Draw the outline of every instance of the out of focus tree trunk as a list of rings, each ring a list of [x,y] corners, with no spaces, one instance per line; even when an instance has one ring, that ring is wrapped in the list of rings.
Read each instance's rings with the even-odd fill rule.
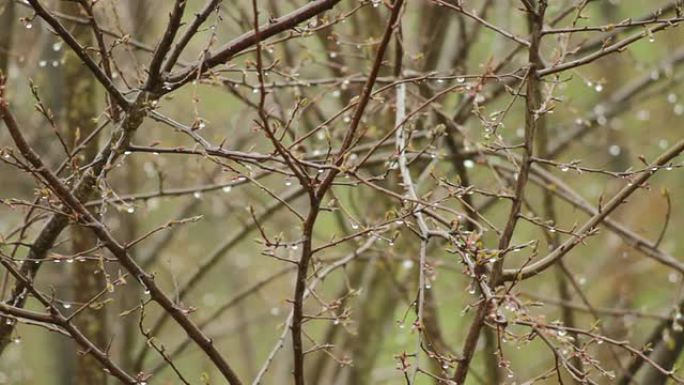
[[[11,50],[12,36],[14,28],[11,27],[15,18],[15,13],[14,11],[15,5],[13,1],[7,1],[0,5],[0,25],[4,26],[0,30],[0,72],[5,76],[7,76],[9,65],[9,61]]]
[[[73,145],[89,135],[95,128],[95,117],[97,105],[97,93],[95,81],[85,69],[82,62],[71,50],[65,52],[63,70],[64,85],[63,90],[63,122],[69,141]],[[89,258],[74,264],[72,274],[75,308],[91,302],[104,287],[102,283],[102,266],[100,261],[95,258]],[[84,334],[100,348],[105,350],[107,343],[106,329],[107,321],[106,308],[91,305],[79,313],[75,321]],[[107,376],[93,356],[79,351],[76,362],[76,374],[73,384],[80,385],[107,384]],[[74,226],[71,230],[71,239],[72,252],[76,254],[85,252],[96,246],[96,239],[86,227]],[[92,32],[86,25],[74,26],[72,33],[84,46],[93,46]],[[92,159],[97,152],[97,141],[92,141],[77,158],[79,163]],[[80,16],[78,4],[60,1],[61,12]],[[92,257],[92,252],[86,252],[85,257]]]
[[[8,27],[0,29],[0,76],[8,76],[9,62],[12,40],[12,29],[11,24],[14,18],[14,2],[7,2],[3,5],[0,5],[0,24]],[[9,276],[7,272],[5,272],[0,283],[0,298],[4,299],[4,297],[9,281]],[[7,339],[0,339],[0,344],[4,344],[8,343]]]
[[[393,278],[394,274],[392,265],[379,262],[381,265],[377,267],[369,287],[364,303],[363,311],[358,320],[358,334],[353,341],[353,364],[350,369],[348,381],[346,383],[352,385],[373,385],[372,370],[379,355],[387,331],[387,326],[391,323],[395,309],[399,301],[400,297],[393,288],[394,282]]]
[[[134,356],[137,340],[137,317],[133,313],[116,322],[120,327],[119,333],[122,337],[120,351],[122,367],[127,370],[132,370],[134,366]],[[131,0],[126,3],[132,25],[132,32],[135,39],[141,40],[150,30],[152,26],[148,19],[149,2]],[[125,191],[138,191],[140,183],[138,179],[138,163],[134,156],[126,162],[124,179],[119,182],[126,186]],[[125,312],[140,304],[141,299],[139,289],[134,285],[126,285],[121,292],[120,311]],[[134,239],[137,233],[138,224],[134,216],[124,214],[121,220],[124,239]],[[130,251],[135,259],[139,257],[134,249]]]
[[[665,336],[654,349],[650,355],[650,359],[657,363],[666,370],[675,369],[675,365],[684,347],[684,333],[680,330],[675,330],[668,328]],[[644,365],[644,373],[640,384],[659,385],[665,385],[668,381],[668,377],[659,370],[650,365]]]

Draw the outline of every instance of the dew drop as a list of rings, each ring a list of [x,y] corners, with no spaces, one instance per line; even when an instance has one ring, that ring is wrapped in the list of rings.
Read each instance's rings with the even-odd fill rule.
[[[621,150],[620,146],[614,144],[609,147],[609,154],[613,156],[618,156],[621,154]]]
[[[232,188],[232,186],[224,186],[222,189],[222,190],[224,193],[228,193],[231,192]]]
[[[668,279],[670,283],[677,283],[679,280],[679,274],[675,272],[670,272],[668,275]]]

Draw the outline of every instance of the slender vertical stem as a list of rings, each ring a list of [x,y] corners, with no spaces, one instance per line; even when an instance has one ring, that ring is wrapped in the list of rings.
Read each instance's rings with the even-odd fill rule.
[[[541,81],[536,72],[543,64],[540,54],[540,48],[544,16],[546,5],[545,0],[539,0],[535,5],[535,10],[528,10],[528,16],[530,28],[530,45],[528,49],[528,61],[525,114],[525,125],[523,153],[518,170],[513,201],[506,224],[498,243],[498,248],[501,252],[494,264],[489,281],[494,290],[502,276],[504,255],[503,251],[507,249],[512,239],[524,199],[534,148],[534,139],[539,117],[541,113]],[[462,354],[462,359],[459,363],[453,378],[457,385],[463,385],[466,379],[469,366],[475,351],[481,330],[489,313],[496,310],[497,304],[486,300],[481,302],[475,315],[465,341]]]

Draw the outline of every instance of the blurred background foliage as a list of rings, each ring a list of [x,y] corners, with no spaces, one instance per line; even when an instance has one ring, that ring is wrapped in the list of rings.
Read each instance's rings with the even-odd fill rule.
[[[167,293],[173,293],[218,246],[238,235],[238,239],[181,303],[196,310],[191,317],[202,321],[225,303],[264,279],[268,282],[209,323],[207,332],[245,379],[253,379],[280,333],[291,306],[294,269],[268,280],[290,264],[266,255],[262,237],[251,225],[250,207],[258,213],[276,202],[255,183],[243,183],[242,175],[258,175],[257,167],[232,164],[233,172],[208,157],[137,152],[127,155],[123,166],[110,173],[111,197],[181,189],[187,192],[107,205],[106,222],[120,239],[132,240],[174,219],[202,215],[202,220],[157,233],[133,248],[133,255],[148,266]],[[312,340],[335,346],[306,355],[308,374],[320,384],[399,384],[404,379],[397,367],[397,354],[415,351],[414,313],[411,306],[416,294],[418,241],[412,231],[398,224],[359,259],[325,278],[305,311],[322,317],[306,323],[307,346]],[[561,138],[581,119],[596,117],[620,88],[647,75],[653,79],[648,88],[569,146],[556,159],[561,165],[581,161],[580,166],[617,172],[644,168],[640,156],[649,161],[683,137],[684,99],[681,64],[659,69],[663,61],[683,48],[681,28],[672,28],[635,43],[622,52],[561,74],[554,95],[559,99],[547,117],[550,139]],[[315,105],[296,117],[292,129],[297,137],[308,131],[306,120],[318,125],[359,94],[388,14],[386,7],[345,0],[325,15],[328,19],[354,12],[332,27],[281,43],[265,45],[270,80],[281,82],[301,81],[303,86],[277,88],[268,107],[286,117],[299,97]],[[673,317],[682,298],[682,275],[647,258],[604,228],[564,258],[566,266],[585,297],[597,309],[621,309],[620,315],[601,313],[601,326],[608,336],[640,346],[663,317]],[[31,142],[49,164],[57,166],[65,154],[53,131],[35,109],[31,84],[60,122],[64,122],[65,62],[67,47],[21,1],[13,2],[14,16],[0,28],[13,31],[11,46],[0,55],[8,58],[8,91],[13,109]],[[177,90],[159,100],[158,111],[186,125],[200,117],[203,137],[228,149],[269,153],[273,148],[255,126],[256,74],[244,68],[255,59],[248,51],[216,71],[216,77]],[[458,28],[473,29],[477,24],[429,1],[409,1],[403,16],[402,32],[405,72],[466,76],[466,83],[478,84],[477,77],[505,56],[515,43],[483,27],[464,58],[455,57],[461,45]],[[16,329],[16,341],[0,358],[0,384],[71,384],[76,348],[70,340],[41,328],[23,325]],[[684,249],[680,236],[684,182],[680,169],[659,173],[612,216],[648,240],[656,240],[669,218],[660,248],[678,258]],[[458,355],[473,315],[466,311],[477,299],[459,261],[441,242],[434,242],[427,253],[433,273],[430,291],[444,343]],[[315,244],[322,244],[397,215],[398,203],[364,185],[340,179],[325,203],[338,209],[322,213],[315,230]],[[100,1],[97,8],[101,25],[152,47],[159,40],[173,2],[132,0]],[[118,289],[105,299],[112,356],[133,366],[144,341],[137,331],[140,311],[127,312],[146,296],[142,288]],[[491,120],[510,107],[496,137],[474,116],[461,126],[466,152],[503,142],[519,144],[524,121],[525,102],[508,94],[479,107],[479,116]],[[181,61],[196,61],[214,34],[217,46],[252,28],[249,1],[225,2],[190,44]],[[553,366],[553,356],[539,339],[501,343],[514,375],[500,381],[519,384]],[[429,166],[418,194],[445,195],[437,183],[440,177],[458,183],[450,153],[441,141],[418,137],[411,146],[441,161],[419,160],[412,167],[416,179]],[[560,165],[548,169],[595,206],[609,198],[629,181]],[[666,2],[613,0],[589,2],[576,26],[608,24],[648,15]],[[556,274],[552,272],[521,282],[514,290],[523,299],[539,304],[529,310],[550,322],[562,319]],[[144,80],[149,54],[121,41],[113,50],[118,85],[135,88]],[[72,263],[56,260],[43,266],[37,286],[69,306],[73,305]],[[135,145],[193,148],[188,136],[148,118],[134,139]],[[200,351],[191,345],[174,362],[192,384],[224,383]],[[393,124],[393,95],[388,93],[370,103],[363,143],[371,143],[382,137]],[[486,19],[522,37],[528,33],[519,1],[494,1],[487,6]],[[0,163],[0,197],[31,201],[37,185],[28,174]],[[500,182],[491,169],[507,160],[492,156],[490,165],[478,157],[464,162],[472,185],[483,191],[500,192]],[[263,222],[265,232],[286,242],[297,242],[302,228],[290,211],[279,208]],[[325,132],[306,141],[299,151],[314,156],[327,152],[329,140],[338,144],[348,120],[344,117],[331,123]],[[291,344],[288,338],[263,382],[280,385],[291,381]],[[521,220],[512,242],[513,246],[536,240],[542,256],[549,246],[538,226]],[[559,200],[555,227],[568,230],[587,221],[587,214]],[[0,234],[6,236],[22,222],[26,207],[0,204]],[[591,352],[607,370],[621,373],[611,354],[617,354],[625,367],[629,356],[604,344],[591,346]],[[468,384],[489,383],[486,342],[481,341]],[[303,0],[260,1],[264,20],[306,4]],[[297,188],[297,180],[272,173],[258,181],[282,196]],[[506,199],[495,199],[483,215],[499,229],[506,221],[510,205]],[[577,327],[587,328],[597,322],[573,288],[571,300]],[[182,330],[169,322],[155,339],[170,350],[186,338]],[[408,87],[412,96],[424,89],[430,95],[462,80],[453,77],[446,80],[426,80]],[[315,265],[344,256],[359,246],[349,241],[321,252]],[[451,117],[467,93],[453,92],[438,100],[440,111]],[[528,190],[526,214],[539,209],[543,191],[532,183]],[[177,384],[176,376],[167,366],[148,381],[152,384]],[[435,122],[428,111],[413,120],[416,130],[435,131]],[[153,303],[145,308],[143,325],[149,329],[162,312]],[[401,193],[399,174],[391,170],[379,183]],[[529,249],[509,255],[507,267],[520,266],[531,253]],[[514,72],[526,64],[526,54],[519,54],[500,73]],[[543,51],[551,61],[558,42],[554,35],[545,37]],[[378,176],[394,155],[392,147],[381,151],[388,159],[371,167]],[[160,363],[159,355],[150,351],[141,369],[148,371]],[[547,13],[552,16],[575,1],[551,1]],[[602,33],[573,33],[570,47]],[[105,95],[98,87],[96,120],[102,121]],[[190,0],[184,21],[189,22],[203,2]],[[297,245],[275,252],[281,258],[298,258]],[[393,45],[380,77],[392,76]],[[498,234],[486,231],[482,243],[494,249]],[[53,252],[69,255],[66,232]],[[290,201],[294,209],[305,212],[307,200],[298,196]],[[480,10],[486,1],[464,1],[465,8]],[[491,199],[476,192],[471,197],[476,206]],[[338,305],[333,312],[322,311],[319,300]],[[2,147],[11,146],[6,131],[0,132]],[[492,80],[479,91],[485,96],[497,81]],[[112,262],[106,270],[116,277],[120,268]],[[429,376],[419,376],[417,384],[435,383]],[[12,0],[1,0],[0,12],[6,12]],[[460,211],[457,199],[442,203]],[[132,329],[137,333],[131,342],[122,337]],[[44,1],[55,10],[59,1]],[[538,383],[558,383],[553,377]],[[600,383],[614,383],[607,375]]]

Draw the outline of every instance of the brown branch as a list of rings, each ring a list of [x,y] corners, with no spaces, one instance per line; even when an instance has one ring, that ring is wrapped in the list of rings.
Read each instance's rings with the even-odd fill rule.
[[[651,163],[648,171],[644,172],[638,177],[632,180],[609,201],[602,208],[599,212],[577,230],[578,233],[588,235],[598,225],[603,222],[608,215],[625,202],[627,198],[640,188],[649,178],[655,174],[659,167],[665,165],[674,158],[680,155],[684,150],[684,140],[682,140],[660,155],[656,160]],[[550,253],[539,260],[521,269],[510,269],[504,270],[501,279],[505,281],[511,281],[533,277],[543,271],[582,242],[582,238],[576,237],[571,237]]]
[[[148,70],[148,78],[144,88],[151,93],[158,93],[162,80],[160,77],[160,73],[164,59],[166,56],[181,25],[181,21],[184,13],[187,0],[176,0],[172,11],[169,16],[169,20],[162,38],[154,52]]]
[[[170,83],[169,88],[174,89],[196,78],[198,74],[201,74],[216,66],[227,62],[236,54],[254,45],[258,41],[255,31],[250,31],[234,39],[217,50],[217,52],[208,55],[199,62],[193,65],[188,69],[175,74],[171,74],[166,81]],[[334,7],[341,0],[315,0],[300,8],[290,13],[272,21],[267,24],[260,27],[260,39],[263,40],[294,27],[302,22],[318,15]]]

